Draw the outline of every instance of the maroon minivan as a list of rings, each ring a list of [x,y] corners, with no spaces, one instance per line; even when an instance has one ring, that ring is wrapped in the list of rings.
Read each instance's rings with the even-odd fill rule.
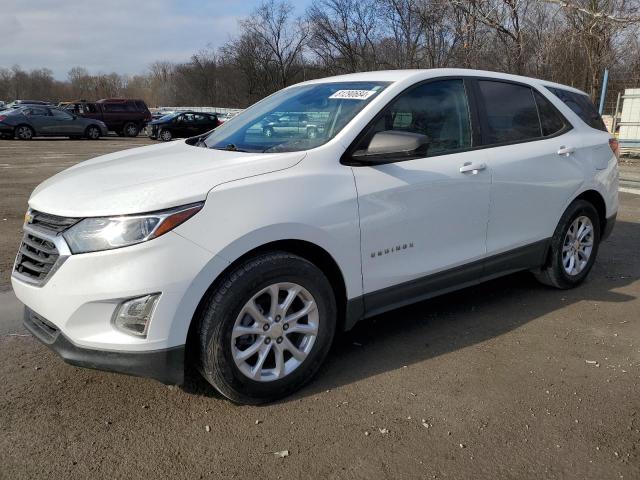
[[[68,103],[64,108],[69,111],[79,116],[101,120],[106,124],[108,129],[115,132],[121,136],[136,137],[151,119],[151,114],[147,106],[143,100],[137,99],[121,99],[111,98],[109,99],[102,99],[95,102],[80,101]]]

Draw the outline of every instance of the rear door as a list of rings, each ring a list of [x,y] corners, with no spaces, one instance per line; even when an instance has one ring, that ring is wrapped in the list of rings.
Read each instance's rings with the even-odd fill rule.
[[[34,129],[37,135],[47,135],[49,125],[52,123],[52,119],[50,109],[43,107],[35,106],[24,109],[22,113],[27,117],[28,121]]]
[[[507,252],[512,254],[499,257],[504,264],[499,266],[500,270],[526,268],[538,262],[538,257],[544,254],[547,240],[552,236],[559,218],[568,200],[583,182],[585,164],[582,160],[581,136],[547,98],[548,92],[544,94],[528,85],[491,79],[479,79],[476,84],[476,91],[480,108],[483,143],[487,147],[488,165],[492,172],[491,205],[487,236],[487,255],[491,256]]]

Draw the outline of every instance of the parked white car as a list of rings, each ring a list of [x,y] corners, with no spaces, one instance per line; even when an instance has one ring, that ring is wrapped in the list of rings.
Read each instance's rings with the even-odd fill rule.
[[[182,383],[185,358],[193,358],[207,381],[234,402],[259,403],[286,396],[308,382],[326,357],[336,332],[350,329],[357,321],[417,301],[520,270],[531,270],[543,283],[566,289],[582,283],[594,264],[599,244],[612,231],[618,207],[617,147],[587,96],[574,88],[530,78],[472,70],[440,69],[362,73],[308,81],[275,93],[225,123],[208,136],[118,152],[78,164],[42,183],[32,194],[12,278],[14,292],[25,305],[25,327],[71,364],[150,377],[169,383]],[[325,128],[314,137],[294,131],[266,137],[260,127],[265,118],[287,113],[322,119]]]

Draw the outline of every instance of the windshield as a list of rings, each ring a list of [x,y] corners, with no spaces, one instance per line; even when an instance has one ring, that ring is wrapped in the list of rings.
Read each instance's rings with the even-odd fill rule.
[[[205,139],[205,145],[210,148],[251,152],[281,152],[302,151],[317,147],[332,139],[345,125],[389,84],[382,82],[339,82],[305,85],[282,90],[264,99],[226,122]]]

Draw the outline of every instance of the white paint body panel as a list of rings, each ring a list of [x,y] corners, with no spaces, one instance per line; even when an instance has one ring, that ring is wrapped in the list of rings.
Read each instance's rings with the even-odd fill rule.
[[[586,126],[558,100],[546,95],[576,128],[561,137],[505,147],[489,148],[374,167],[351,167],[340,164],[341,155],[367,124],[391,99],[416,82],[442,76],[482,76],[515,80],[532,85],[545,94],[542,81],[486,72],[444,69],[363,73],[308,82],[373,80],[393,82],[328,143],[306,152],[255,154],[209,150],[178,142],[118,152],[79,164],[47,180],[35,190],[28,204],[34,209],[61,216],[86,217],[140,213],[206,200],[203,210],[167,235],[138,245],[102,252],[72,255],[41,288],[11,278],[18,299],[57,326],[78,346],[110,350],[145,351],[184,345],[194,311],[209,286],[231,262],[255,248],[279,240],[303,240],[323,248],[335,260],[343,276],[348,300],[550,236],[566,206],[582,191],[594,189],[606,200],[607,217],[617,212],[617,166],[604,134]],[[118,332],[110,323],[116,305],[121,299],[162,291],[146,340]],[[459,173],[459,167],[467,161],[487,163],[487,168],[474,175]],[[557,148],[570,142],[577,150],[569,157],[557,156]],[[411,243],[413,248],[377,257],[378,251]]]

